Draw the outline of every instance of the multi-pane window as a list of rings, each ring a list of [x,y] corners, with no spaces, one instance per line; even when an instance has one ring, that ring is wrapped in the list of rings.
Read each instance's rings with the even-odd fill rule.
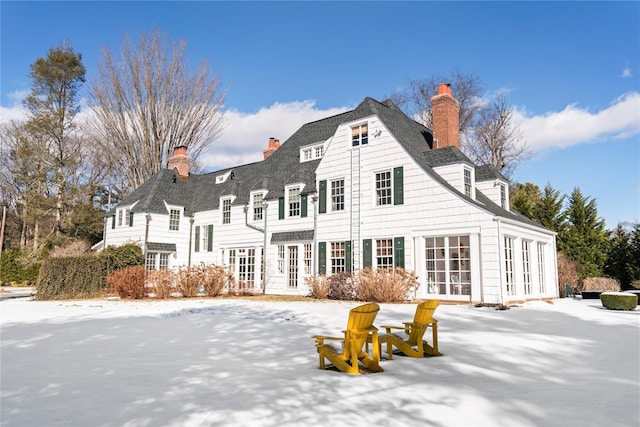
[[[464,168],[464,187],[465,195],[469,197],[473,196],[472,195],[472,189],[471,174],[471,170]]]
[[[236,262],[236,250],[234,249],[230,249],[229,252],[229,264],[228,262],[229,267],[229,271],[230,271],[234,274],[235,274]]]
[[[202,226],[201,228],[200,226],[201,234],[201,247],[203,251],[207,250],[208,248],[208,227],[206,226]]]
[[[500,193],[501,207],[505,209],[507,209],[507,201],[506,190],[506,186],[502,184],[500,184]]]
[[[344,202],[344,178],[339,180],[331,181],[331,191],[332,211],[341,211],[345,209]]]
[[[278,245],[278,272],[282,274],[283,272],[284,274],[284,268],[285,250],[284,245]]]
[[[376,239],[376,268],[393,268],[393,239]]]
[[[542,243],[537,243],[537,254],[538,274],[539,293],[545,293],[546,289],[545,280],[545,245]]]
[[[292,246],[288,246],[289,261],[288,276],[288,287],[293,288],[297,288],[298,284],[298,248],[297,244]]]
[[[303,150],[303,157],[305,161],[312,160],[312,158],[313,152],[311,148],[308,148]]]
[[[255,286],[255,248],[250,248],[248,249],[237,249],[237,261],[238,269],[237,273],[238,281],[238,286],[242,289],[253,289]]]
[[[145,262],[145,267],[147,271],[151,271],[156,269],[156,265],[157,253],[153,252],[148,252],[146,253]]]
[[[447,253],[449,257],[449,262],[450,294],[461,295],[470,295],[471,290],[470,285],[471,281],[470,258],[470,251],[469,236],[449,236],[447,240],[448,246]]]
[[[225,224],[230,224],[231,222],[231,200],[229,199],[225,199],[224,201],[223,199],[222,214],[222,223]]]
[[[300,202],[300,188],[292,188],[288,190],[288,199],[289,213],[289,217],[293,217],[300,216],[301,203]]]
[[[530,242],[523,239],[522,244],[523,277],[524,281],[524,294],[532,294],[531,277],[531,271],[530,248]]]
[[[345,242],[331,242],[331,270],[332,274],[346,271],[345,256]]]
[[[367,123],[362,125],[352,127],[352,146],[367,145],[368,143],[368,127]]]
[[[263,194],[259,193],[253,195],[253,220],[255,221],[259,221],[263,219]]]
[[[307,274],[311,274],[312,260],[312,245],[310,244],[304,244],[304,273]]]
[[[123,211],[124,210],[120,209],[116,212],[118,212],[118,218],[117,223],[118,227],[122,226],[123,224]]]
[[[167,253],[160,253],[159,256],[159,269],[161,270],[165,270],[168,268],[169,262],[169,254]]]
[[[515,289],[514,261],[514,243],[513,238],[509,237],[504,237],[505,261],[506,287],[507,295],[515,295],[516,290]]]
[[[323,146],[321,145],[315,147],[315,158],[321,158],[323,155]]]
[[[175,231],[179,231],[180,215],[180,210],[178,209],[171,209],[170,211],[169,226],[169,230]]]
[[[387,171],[383,172],[375,173],[376,194],[376,206],[392,205],[392,188],[391,171]]]
[[[425,239],[426,251],[426,276],[427,292],[432,293],[456,295],[471,295],[471,254],[470,239],[468,235],[462,235],[458,236],[430,237]]]

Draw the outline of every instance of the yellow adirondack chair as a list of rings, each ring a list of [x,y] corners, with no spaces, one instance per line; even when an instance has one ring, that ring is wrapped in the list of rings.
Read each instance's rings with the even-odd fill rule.
[[[395,347],[407,356],[421,358],[427,356],[442,356],[438,349],[437,324],[437,320],[432,317],[439,304],[438,300],[433,299],[424,301],[418,305],[412,322],[402,322],[404,326],[381,326],[386,329],[386,334],[379,336],[379,344],[387,343],[388,358],[392,360],[393,347]],[[422,338],[430,325],[432,329],[432,346]],[[391,333],[395,329],[403,330],[406,336]]]
[[[379,310],[378,304],[368,303],[354,308],[350,311],[346,330],[344,332],[344,337],[312,336],[316,341],[316,346],[319,356],[320,369],[325,369],[325,357],[336,368],[343,372],[351,374],[361,374],[359,362],[371,372],[380,372],[384,370],[379,366],[380,358],[380,350],[377,329],[372,325]],[[328,340],[343,341],[342,351],[324,342]],[[372,356],[365,350],[367,340],[371,340],[373,345]]]

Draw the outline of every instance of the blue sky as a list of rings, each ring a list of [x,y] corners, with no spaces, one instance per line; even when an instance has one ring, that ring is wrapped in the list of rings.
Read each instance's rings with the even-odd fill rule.
[[[29,66],[52,47],[68,40],[83,57],[89,80],[94,76],[103,46],[116,52],[124,35],[159,28],[175,39],[184,38],[191,62],[208,59],[227,89],[228,122],[224,133],[201,160],[206,171],[259,160],[270,136],[284,141],[302,124],[356,107],[367,95],[382,101],[393,90],[406,86],[408,81],[461,69],[481,77],[488,95],[503,90],[517,111],[531,157],[516,170],[513,179],[543,187],[548,183],[566,195],[576,187],[597,201],[599,214],[611,229],[623,221],[640,221],[640,2],[216,2],[208,1],[90,2],[16,2],[0,1],[0,120],[23,117],[21,100],[30,88]]]

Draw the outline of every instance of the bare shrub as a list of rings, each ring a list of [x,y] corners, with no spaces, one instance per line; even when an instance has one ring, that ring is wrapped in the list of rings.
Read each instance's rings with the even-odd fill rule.
[[[583,280],[583,284],[582,291],[595,290],[608,292],[610,291],[619,292],[621,289],[619,282],[615,279],[604,277],[597,277],[593,278],[587,278]]]
[[[581,282],[578,271],[578,264],[574,261],[568,259],[564,253],[558,251],[557,257],[558,279],[559,293],[560,297],[566,297],[565,292],[565,284],[568,284],[574,292],[579,292]]]
[[[234,279],[233,274],[223,267],[212,265],[204,268],[205,274],[203,283],[205,294],[211,297],[219,296],[225,288],[233,287]]]
[[[114,292],[122,298],[135,299],[139,299],[144,298],[146,294],[145,283],[145,270],[144,266],[134,266],[114,271],[108,275],[106,279],[108,284],[112,287]]]
[[[339,272],[341,273],[333,274],[326,279],[328,283],[328,287],[327,298],[335,300],[356,300],[356,292],[357,284],[352,274],[345,272]]]
[[[177,287],[182,296],[188,298],[195,297],[204,283],[206,275],[205,267],[202,265],[198,266],[184,267],[179,270],[177,274]]]
[[[400,302],[406,300],[410,292],[419,286],[415,273],[397,267],[395,268],[373,270],[369,268],[364,269],[359,272],[359,277],[357,291],[357,295],[358,299],[363,301],[384,302]]]
[[[308,287],[310,291],[310,296],[314,298],[322,299],[326,299],[328,297],[329,289],[329,283],[325,275],[316,275],[305,278],[305,283]]]
[[[175,273],[167,269],[162,270],[157,270],[153,271],[148,274],[148,281],[151,285],[153,292],[158,299],[167,299],[176,291],[175,282]]]
[[[90,243],[84,240],[74,240],[62,246],[59,246],[52,249],[49,255],[51,257],[74,257],[84,255],[90,252]]]

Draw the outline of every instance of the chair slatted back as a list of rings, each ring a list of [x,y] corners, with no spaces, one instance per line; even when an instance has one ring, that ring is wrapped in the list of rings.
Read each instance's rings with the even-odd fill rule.
[[[348,321],[347,328],[345,332],[345,338],[348,340],[355,340],[355,344],[353,348],[360,350],[364,345],[380,308],[378,304],[374,303],[369,303],[354,308],[350,311]],[[345,357],[351,357],[348,355],[350,346],[345,345]]]
[[[422,340],[428,324],[434,321],[433,316],[436,309],[439,305],[439,300],[434,299],[428,300],[418,304],[412,324],[410,336],[407,341],[410,345],[417,345],[418,341]]]

